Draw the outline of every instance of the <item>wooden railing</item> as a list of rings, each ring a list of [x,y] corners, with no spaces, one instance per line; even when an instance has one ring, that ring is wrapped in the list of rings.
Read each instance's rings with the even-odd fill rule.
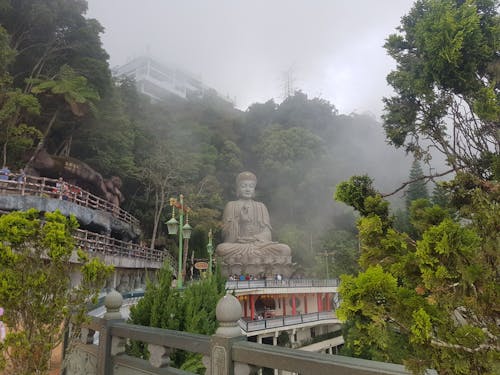
[[[168,252],[149,248],[136,244],[115,239],[111,237],[79,229],[75,231],[74,237],[77,241],[77,245],[89,253],[96,252],[107,255],[143,259],[149,261],[163,262],[167,258],[172,266],[177,263],[174,259]]]
[[[66,200],[81,206],[103,211],[108,212],[118,219],[129,224],[139,226],[139,220],[126,211],[106,200],[80,188],[78,186],[63,182],[65,185],[63,190],[58,184],[58,180],[42,177],[10,175],[8,180],[0,180],[0,192],[10,194],[37,196],[56,199]]]

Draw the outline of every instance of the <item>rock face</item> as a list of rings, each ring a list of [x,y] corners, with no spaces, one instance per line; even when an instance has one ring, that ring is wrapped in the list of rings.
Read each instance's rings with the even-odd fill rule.
[[[55,178],[63,177],[65,181],[78,186],[99,196],[118,206],[123,202],[123,196],[120,190],[122,186],[122,182],[120,178],[116,176],[106,179],[99,173],[85,163],[72,157],[49,155],[45,149],[41,149],[30,163],[26,171],[27,175]]]
[[[229,202],[225,207],[223,219],[223,236],[224,242],[217,246],[216,251],[221,267],[222,273],[226,275],[233,274],[274,275],[278,273],[288,277],[292,272],[291,250],[288,245],[272,241],[270,220],[268,210],[263,203],[254,201],[256,182],[256,176],[250,172],[244,172],[239,174],[236,180],[238,196],[239,200]]]

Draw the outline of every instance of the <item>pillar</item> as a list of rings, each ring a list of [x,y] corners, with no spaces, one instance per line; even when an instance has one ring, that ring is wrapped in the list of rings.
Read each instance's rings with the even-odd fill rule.
[[[330,294],[328,293],[325,294],[326,298],[326,311],[330,311],[331,310],[330,301]]]
[[[322,312],[323,311],[322,302],[322,298],[321,293],[317,293],[317,302],[318,312]]]
[[[254,299],[254,295],[250,295],[250,316],[251,320],[254,320],[255,318],[255,312]]]
[[[308,312],[307,297],[309,296],[306,294],[304,294],[304,306],[305,314],[309,313]]]
[[[210,353],[202,358],[203,363],[207,369],[207,373],[223,375],[232,375],[236,374],[245,375],[250,375],[250,366],[243,363],[234,363],[232,356],[232,345],[238,341],[246,341],[246,337],[241,335],[241,331],[238,325],[238,321],[242,316],[241,305],[235,297],[230,294],[226,294],[218,303],[216,309],[216,318],[219,324],[215,334],[211,336],[210,343]]]
[[[283,314],[283,316],[286,316],[286,297],[282,297]]]
[[[97,358],[97,374],[106,374],[111,373],[113,365],[112,362],[112,356],[125,352],[125,340],[118,337],[111,336],[110,324],[122,321],[123,323],[124,320],[120,312],[121,307],[123,303],[123,296],[115,290],[114,290],[107,294],[104,301],[106,312],[103,317],[104,322],[101,327],[100,331]]]
[[[295,294],[292,294],[292,315],[295,316],[296,314],[296,298]]]
[[[247,318],[248,316],[248,305],[246,297],[244,300],[244,317]]]

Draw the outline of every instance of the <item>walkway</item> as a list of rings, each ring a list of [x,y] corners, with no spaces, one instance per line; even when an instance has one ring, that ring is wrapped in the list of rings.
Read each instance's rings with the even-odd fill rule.
[[[110,213],[118,219],[128,224],[136,226],[140,225],[139,220],[126,211],[102,198],[82,189],[78,186],[66,183],[68,192],[64,194],[58,191],[56,185],[58,180],[42,177],[26,176],[23,182],[19,182],[16,180],[0,180],[0,192],[11,195],[32,196],[67,200],[80,206],[103,211]]]
[[[325,320],[332,320],[332,323],[342,323],[337,318],[335,313],[331,311],[323,311],[325,312],[302,314],[291,316],[278,317],[266,319],[251,321],[240,319],[238,323],[241,329],[246,332],[252,332],[264,330],[272,328],[275,329],[281,327],[286,327],[294,325],[297,325]]]
[[[321,280],[311,279],[285,279],[283,280],[254,280],[236,281],[230,280],[226,282],[226,289],[235,290],[247,289],[268,288],[296,288],[319,287],[339,287],[339,279],[325,279]]]
[[[149,261],[162,262],[166,259],[168,259],[171,265],[175,265],[176,261],[168,252],[155,249],[151,249],[134,243],[121,241],[108,236],[102,235],[96,233],[78,229],[75,233],[74,237],[77,241],[77,245],[87,252],[97,252],[106,255],[133,258],[137,258]]]

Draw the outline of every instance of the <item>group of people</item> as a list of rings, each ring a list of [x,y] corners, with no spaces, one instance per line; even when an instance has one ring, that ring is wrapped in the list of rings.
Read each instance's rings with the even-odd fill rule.
[[[53,188],[53,192],[57,194],[59,198],[59,199],[66,200],[71,199],[69,200],[74,200],[78,197],[81,197],[82,193],[82,190],[78,187],[73,185],[69,185],[68,183],[64,181],[62,177],[61,177],[57,180],[54,190]]]
[[[16,181],[20,183],[24,183],[26,179],[26,175],[24,171],[25,170],[21,168],[17,174],[12,174],[11,171],[8,166],[3,166],[0,170],[0,180],[7,181],[12,180]]]
[[[244,275],[244,274],[239,275],[235,274],[231,274],[230,276],[229,274],[229,280],[232,281],[245,281],[256,280],[263,279],[252,274],[248,274]]]
[[[243,274],[239,275],[235,274],[232,274],[228,276],[229,281],[245,281],[262,280],[267,278],[264,275],[256,276],[252,274],[247,274],[243,275]],[[279,274],[275,274],[274,279],[276,281],[282,281],[283,279],[283,275]]]

